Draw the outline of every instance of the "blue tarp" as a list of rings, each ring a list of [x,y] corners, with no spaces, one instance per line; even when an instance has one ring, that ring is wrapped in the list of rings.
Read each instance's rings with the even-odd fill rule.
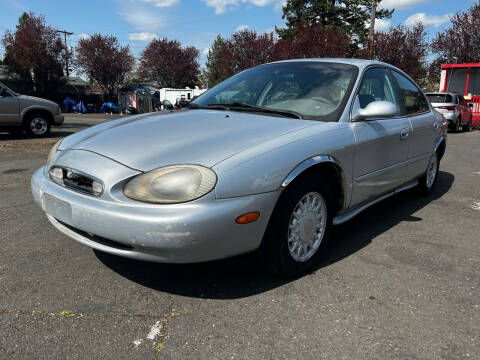
[[[69,112],[73,110],[73,108],[77,103],[75,100],[69,97],[66,97],[63,102],[63,108],[64,112]]]
[[[73,107],[74,112],[79,113],[85,113],[86,111],[86,109],[82,101],[81,100],[78,104]]]
[[[114,103],[110,102],[106,102],[101,106],[100,111],[101,112],[103,113],[110,112],[118,111],[118,107],[116,107]]]

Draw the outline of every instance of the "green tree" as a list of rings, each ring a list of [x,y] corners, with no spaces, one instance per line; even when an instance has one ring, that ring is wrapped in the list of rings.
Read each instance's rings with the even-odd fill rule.
[[[282,18],[286,19],[286,29],[277,29],[278,35],[282,38],[294,37],[299,27],[306,25],[322,25],[325,29],[333,28],[341,29],[351,38],[351,55],[355,55],[359,45],[366,45],[368,40],[369,28],[372,0],[288,0],[283,8],[283,13]],[[376,19],[390,18],[394,10],[381,9],[377,9],[376,14]],[[381,0],[377,0],[377,7]]]
[[[222,73],[220,68],[221,58],[222,53],[226,49],[227,41],[221,37],[220,33],[212,44],[210,48],[207,56],[206,67],[206,76],[209,89],[225,79]]]

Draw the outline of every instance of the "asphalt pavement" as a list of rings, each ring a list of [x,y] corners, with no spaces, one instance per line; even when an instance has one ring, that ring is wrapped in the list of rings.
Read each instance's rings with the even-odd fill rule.
[[[187,265],[156,264],[129,260],[94,251],[71,240],[54,229],[33,201],[30,191],[30,175],[45,163],[49,148],[61,137],[110,117],[68,116],[65,126],[53,130],[51,138],[39,140],[14,138],[0,133],[0,359],[356,359],[480,359],[480,132],[449,134],[447,150],[442,162],[437,187],[429,198],[421,198],[412,192],[402,193],[371,208],[348,223],[336,228],[321,265],[311,274],[288,282],[271,276],[249,255],[210,263]]]

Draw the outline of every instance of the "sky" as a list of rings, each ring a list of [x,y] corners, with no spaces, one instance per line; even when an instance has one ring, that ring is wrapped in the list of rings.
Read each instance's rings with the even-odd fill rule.
[[[68,38],[69,45],[74,46],[79,39],[97,33],[115,35],[123,45],[129,45],[134,55],[138,57],[149,41],[155,37],[179,40],[185,46],[196,46],[200,51],[200,64],[204,65],[209,47],[218,34],[228,37],[237,30],[246,28],[262,32],[274,31],[275,26],[283,27],[285,23],[282,17],[282,5],[286,0],[85,0],[81,1],[61,0],[0,0],[0,35],[8,29],[14,30],[20,15],[25,11],[44,15],[48,24],[61,30],[65,30],[75,33]],[[474,4],[474,0],[383,0],[380,6],[386,8],[395,8],[392,19],[376,21],[376,29],[382,31],[399,24],[411,26],[420,21],[424,24],[430,39],[438,32],[448,26],[449,16],[459,11],[464,11]],[[0,57],[4,54],[0,45]]]

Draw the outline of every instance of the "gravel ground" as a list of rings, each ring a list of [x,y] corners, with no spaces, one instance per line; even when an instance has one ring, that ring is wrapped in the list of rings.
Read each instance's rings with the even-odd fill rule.
[[[337,228],[324,261],[314,273],[292,281],[279,280],[265,273],[251,255],[210,263],[190,265],[174,265],[147,263],[120,258],[94,251],[75,242],[53,229],[32,199],[29,186],[30,175],[44,163],[49,150],[57,138],[112,117],[68,116],[65,126],[54,130],[51,138],[42,140],[16,139],[0,134],[0,320],[0,358],[138,359],[237,359],[478,359],[480,351],[480,145],[480,132],[451,134],[435,192],[428,198],[419,198],[412,192],[403,193],[374,206],[348,223]]]

